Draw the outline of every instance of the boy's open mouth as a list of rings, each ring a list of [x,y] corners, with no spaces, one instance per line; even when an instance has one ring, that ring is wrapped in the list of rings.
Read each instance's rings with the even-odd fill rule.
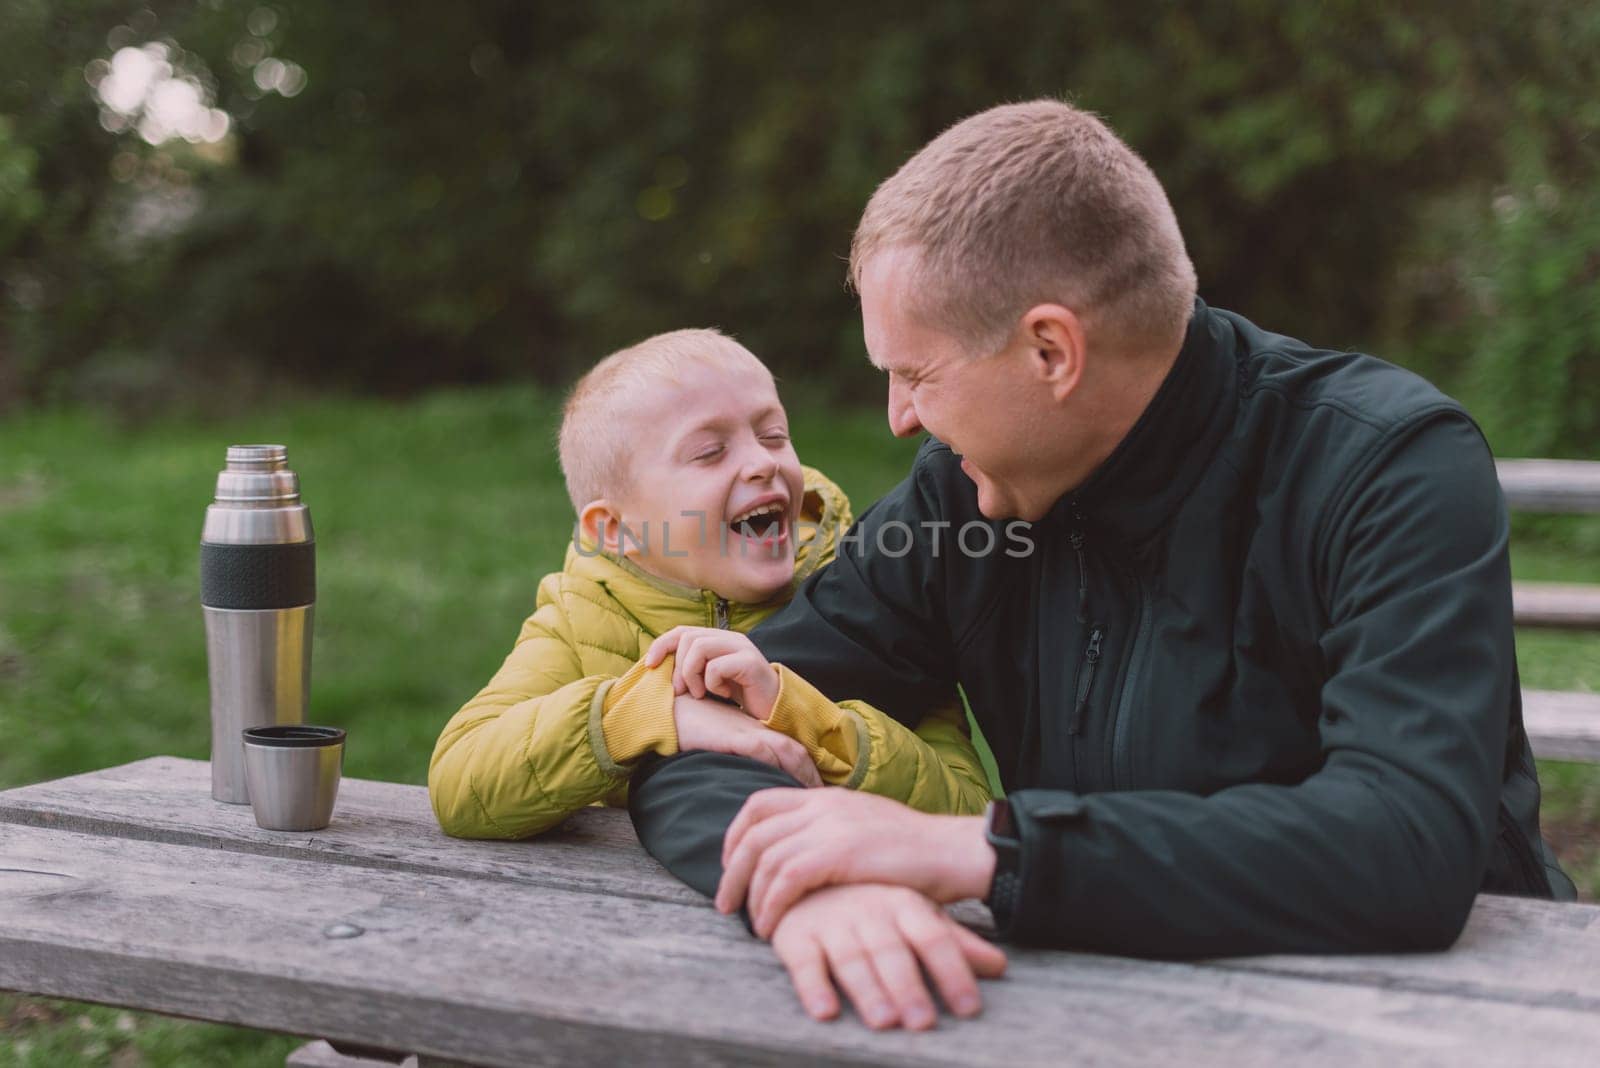
[[[775,548],[782,545],[787,541],[786,508],[781,499],[758,504],[736,515],[727,525],[734,534]]]

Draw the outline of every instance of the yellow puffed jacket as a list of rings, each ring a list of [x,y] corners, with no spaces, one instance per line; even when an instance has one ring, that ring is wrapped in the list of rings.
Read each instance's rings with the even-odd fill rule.
[[[623,806],[631,765],[646,752],[676,753],[670,659],[649,671],[638,661],[656,636],[678,625],[723,626],[746,632],[784,604],[809,573],[833,560],[840,535],[852,522],[848,499],[833,482],[807,467],[794,582],[785,594],[760,605],[729,604],[710,591],[670,583],[617,556],[569,547],[563,571],[545,576],[538,588],[535,612],[525,621],[511,652],[489,683],[449,720],[437,742],[429,767],[429,796],[443,831],[457,837],[511,839],[539,834],[581,807],[598,802]],[[835,704],[782,665],[779,696],[767,724],[806,745],[825,783],[883,794],[929,812],[972,814],[982,811],[991,794],[958,700],[924,720],[914,732],[871,706],[853,700]]]

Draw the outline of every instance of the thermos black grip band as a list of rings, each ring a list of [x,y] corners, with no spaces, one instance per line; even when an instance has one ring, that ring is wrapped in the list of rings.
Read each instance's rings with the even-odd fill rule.
[[[314,541],[288,544],[232,545],[201,543],[201,602],[206,607],[252,610],[288,608],[314,603],[315,597]]]

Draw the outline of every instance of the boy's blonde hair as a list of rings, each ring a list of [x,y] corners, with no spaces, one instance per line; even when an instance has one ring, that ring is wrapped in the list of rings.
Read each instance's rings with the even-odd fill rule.
[[[1134,346],[1180,334],[1192,313],[1197,280],[1170,203],[1151,169],[1096,116],[1059,101],[1039,100],[997,107],[963,120],[929,143],[877,189],[866,208],[851,244],[850,280],[858,289],[864,262],[882,249],[905,245],[919,253],[913,310],[923,321],[964,341],[978,356],[1004,345],[1022,313],[1038,303],[1059,303],[1071,308],[1118,346]]]
[[[657,444],[649,427],[638,426],[630,410],[647,391],[665,384],[678,385],[678,374],[688,366],[755,367],[770,379],[770,371],[749,350],[717,329],[684,329],[657,335],[603,358],[576,383],[565,402],[558,444],[560,462],[574,510],[580,510],[589,502],[627,489],[632,448]]]

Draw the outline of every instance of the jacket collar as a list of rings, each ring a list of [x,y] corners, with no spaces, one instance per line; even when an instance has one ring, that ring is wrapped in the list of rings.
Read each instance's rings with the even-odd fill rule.
[[[1194,488],[1235,417],[1241,386],[1232,327],[1198,299],[1177,359],[1145,411],[1107,459],[1074,491],[1067,494],[1050,510],[1049,519],[1071,525],[1078,514],[1134,544],[1143,543],[1160,530]]]

